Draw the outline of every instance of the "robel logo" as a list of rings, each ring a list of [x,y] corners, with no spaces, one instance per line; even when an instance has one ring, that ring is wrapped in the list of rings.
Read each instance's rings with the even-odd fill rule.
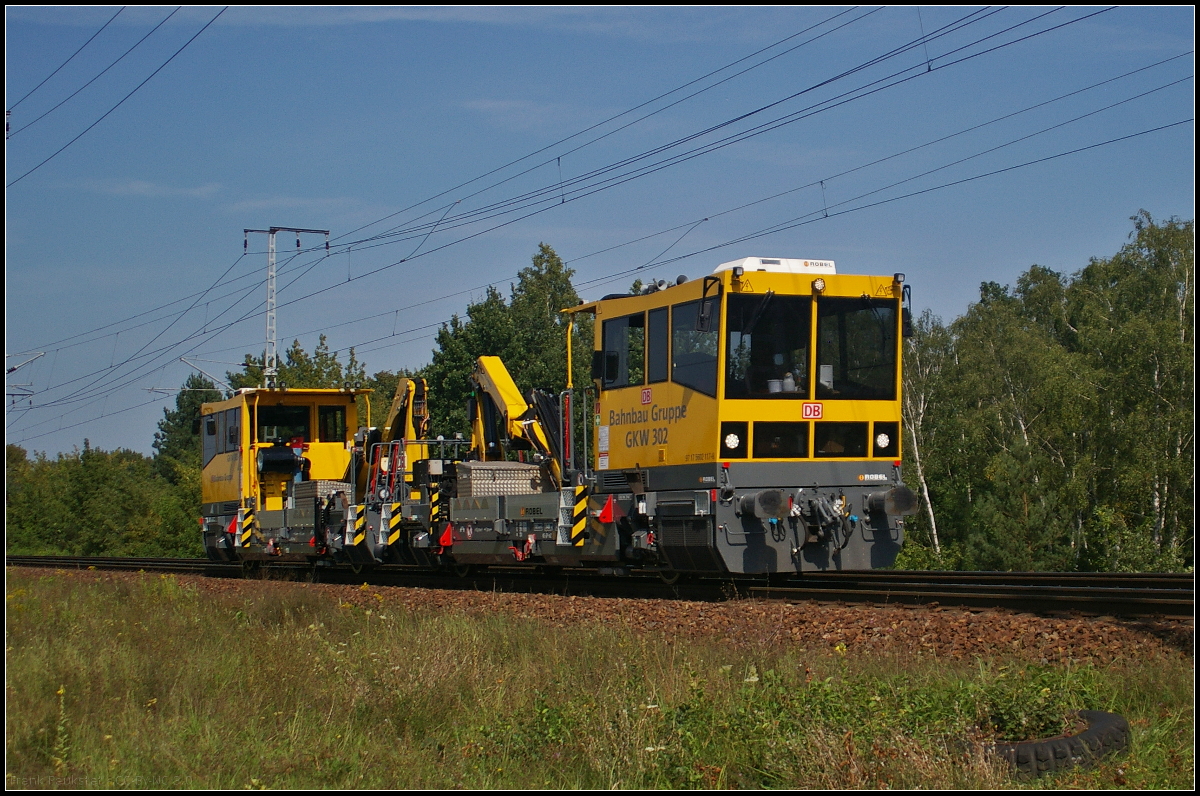
[[[641,392],[641,405],[648,405],[652,403],[652,388],[644,388]]]
[[[814,403],[806,402],[802,404],[802,419],[822,419],[823,415],[823,404],[819,403]]]

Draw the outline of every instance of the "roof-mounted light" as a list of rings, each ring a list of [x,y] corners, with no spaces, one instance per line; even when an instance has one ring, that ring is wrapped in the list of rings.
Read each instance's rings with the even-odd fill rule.
[[[817,278],[812,281],[812,287],[814,292],[820,293],[824,291],[826,287],[826,284],[824,279],[820,277]]]

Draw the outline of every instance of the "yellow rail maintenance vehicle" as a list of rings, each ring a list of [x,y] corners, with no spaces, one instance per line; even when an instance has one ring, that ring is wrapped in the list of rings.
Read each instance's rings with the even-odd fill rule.
[[[916,512],[915,494],[901,481],[901,342],[912,324],[903,273],[888,277],[837,274],[833,261],[751,258],[722,264],[700,280],[653,283],[643,293],[612,295],[568,309],[568,388],[557,396],[537,389],[523,396],[498,357],[479,357],[471,381],[469,439],[430,439],[425,381],[402,378],[383,427],[356,427],[355,390],[248,389],[203,409],[205,549],[216,560],[320,559],[360,566],[393,562],[465,573],[478,566],[573,568],[612,574],[655,571],[670,582],[681,574],[791,574],[822,569],[861,570],[890,566],[901,548],[904,516]],[[570,341],[578,314],[594,314],[593,384],[580,389],[570,383]]]
[[[819,570],[867,570],[892,565],[902,545],[903,516],[916,512],[915,494],[901,481],[901,339],[912,330],[904,274],[883,277],[837,274],[833,261],[751,257],[723,264],[701,280],[653,284],[643,295],[612,295],[570,310],[595,313],[594,470],[583,474],[592,491],[585,553],[617,562],[662,568],[664,573],[790,573]]]
[[[318,534],[318,526],[343,523],[354,502],[353,468],[354,431],[358,424],[355,397],[370,391],[350,389],[290,389],[282,386],[240,389],[229,399],[201,405],[201,419],[203,539],[210,560],[311,560],[327,552],[332,543]],[[344,538],[335,540],[339,548]]]

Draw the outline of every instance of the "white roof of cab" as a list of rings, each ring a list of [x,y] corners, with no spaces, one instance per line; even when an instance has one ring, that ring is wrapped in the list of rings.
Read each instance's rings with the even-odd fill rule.
[[[724,263],[715,268],[714,273],[729,270],[739,266],[743,268],[745,272],[764,271],[770,272],[791,273],[836,274],[835,263],[830,260],[817,260],[774,258],[749,257]]]

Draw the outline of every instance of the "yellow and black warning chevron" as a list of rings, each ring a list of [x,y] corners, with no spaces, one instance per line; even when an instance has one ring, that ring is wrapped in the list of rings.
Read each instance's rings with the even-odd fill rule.
[[[574,505],[571,533],[571,546],[582,546],[586,537],[587,513],[589,492],[586,485],[575,486]]]
[[[431,524],[437,522],[442,519],[442,507],[440,499],[440,488],[435,485],[430,487],[431,519]]]
[[[366,533],[366,509],[365,505],[355,506],[354,529],[353,545],[361,544],[365,539]]]
[[[402,503],[392,503],[388,521],[388,545],[394,544],[398,541],[400,534],[400,529],[403,519],[401,508]]]
[[[240,525],[240,546],[245,547],[250,545],[255,525],[255,513],[253,509],[247,508],[241,511],[242,515]]]

